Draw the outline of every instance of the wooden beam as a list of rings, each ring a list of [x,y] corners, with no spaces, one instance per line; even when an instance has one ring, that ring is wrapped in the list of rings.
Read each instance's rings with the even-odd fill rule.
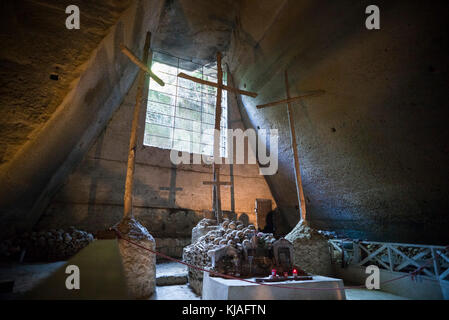
[[[292,107],[290,101],[287,104],[287,110],[290,130],[291,136],[291,143],[294,159],[294,166],[295,172],[298,202],[300,209],[300,221],[306,221],[306,209],[305,200],[302,183],[298,153],[297,148],[296,136],[294,123],[293,112]],[[287,99],[290,99],[290,93],[289,89],[288,74],[286,69],[285,72],[285,81],[286,93]]]
[[[433,261],[434,273],[436,277],[437,278],[438,278],[441,272],[440,265],[438,262],[438,257],[436,251],[436,249],[432,248],[430,248]]]
[[[314,90],[316,91],[312,91],[304,93],[298,96],[281,100],[261,105],[257,105],[258,110],[259,109],[274,106],[289,103],[294,102],[303,98],[308,97],[316,96],[324,94],[326,92],[323,90]]]
[[[449,274],[449,268],[441,274],[440,273],[439,278],[440,282],[441,280],[445,280],[446,276],[448,276]],[[437,278],[438,280],[438,277]]]
[[[219,85],[216,83],[194,77],[181,72],[181,73],[178,74],[178,77],[193,81],[201,84],[223,89],[229,91],[243,95],[249,96],[255,98],[258,94],[256,93],[238,89],[236,88],[230,87],[226,85]]]
[[[421,265],[417,262],[413,260],[407,256],[399,250],[392,246],[391,245],[391,249],[397,254],[407,261],[409,262],[409,266],[411,264],[418,268],[421,268]],[[429,276],[432,277],[435,276],[425,268],[424,268],[421,270]]]
[[[215,117],[214,146],[214,165],[213,163],[214,180],[217,184],[213,186],[213,191],[214,189],[216,203],[215,204],[215,212],[218,224],[222,223],[221,197],[220,178],[220,165],[215,163],[215,158],[220,156],[220,127],[222,111],[221,104],[222,97],[223,75],[221,61],[221,53],[217,51],[217,84],[216,107]]]
[[[441,251],[437,250],[436,253],[447,262],[449,263],[449,258],[444,255]]]
[[[182,78],[201,84],[217,88],[215,117],[214,148],[214,159],[220,158],[220,126],[222,110],[221,106],[222,94],[222,90],[225,90],[252,97],[256,97],[257,93],[250,92],[227,86],[223,84],[223,74],[221,62],[221,54],[217,51],[217,83],[212,82],[196,78],[197,77],[190,76],[182,72],[178,74],[178,77]],[[213,209],[214,209],[218,224],[220,224],[222,220],[221,202],[220,185],[231,185],[231,182],[220,182],[220,164],[214,162],[213,163],[213,181],[204,181],[203,184],[208,185],[213,185]]]
[[[162,80],[157,76],[148,68],[146,63],[142,61],[133,54],[125,45],[121,44],[120,47],[121,47],[121,51],[134,63],[143,71],[145,72],[154,80],[161,86],[165,85],[164,81]]]
[[[126,180],[125,184],[124,205],[124,218],[130,218],[133,216],[132,209],[132,197],[133,181],[135,164],[136,148],[136,137],[137,133],[138,119],[142,102],[143,91],[145,82],[144,72],[141,69],[138,74],[138,85],[136,97],[136,103],[134,109],[131,131],[127,164]],[[151,40],[151,33],[147,32],[144,46],[143,59],[144,63],[146,64],[152,60],[149,57],[149,52]]]
[[[417,254],[410,258],[413,260],[417,260],[420,259],[430,253],[431,253],[431,249],[426,249],[426,250]],[[399,271],[411,264],[407,261],[403,261],[400,265],[397,266],[396,271]]]
[[[388,252],[389,268],[390,271],[394,271],[394,266],[393,253],[391,249],[390,245],[387,246],[388,251],[386,252]]]

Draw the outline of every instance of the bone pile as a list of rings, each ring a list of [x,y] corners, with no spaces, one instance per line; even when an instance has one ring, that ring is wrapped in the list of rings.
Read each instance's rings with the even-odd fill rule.
[[[94,241],[94,236],[90,233],[77,229],[74,227],[69,227],[66,231],[62,229],[53,229],[45,231],[40,231],[26,232],[18,236],[5,240],[0,243],[0,256],[6,257],[14,259],[23,255],[25,261],[33,262],[38,261],[50,261],[65,260],[72,256],[91,242]]]
[[[184,249],[183,260],[190,264],[201,267],[212,267],[212,262],[207,253],[211,250],[217,249],[227,245],[232,246],[242,252],[244,247],[253,247],[254,236],[257,234],[259,239],[264,240],[261,242],[269,246],[275,241],[275,239],[272,234],[268,234],[257,232],[255,226],[251,224],[245,227],[242,221],[232,221],[228,219],[225,219],[215,230],[209,231],[206,235],[199,237],[199,239]]]

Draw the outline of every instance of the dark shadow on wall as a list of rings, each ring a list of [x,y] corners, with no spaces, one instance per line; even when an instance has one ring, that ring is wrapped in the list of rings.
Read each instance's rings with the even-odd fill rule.
[[[160,187],[159,189],[162,191],[168,191],[168,196],[166,200],[167,202],[168,207],[172,208],[176,208],[177,207],[176,202],[176,192],[178,191],[182,191],[183,189],[184,188],[176,187],[176,183],[177,169],[175,165],[172,165],[172,167],[170,173],[170,185],[167,187]]]

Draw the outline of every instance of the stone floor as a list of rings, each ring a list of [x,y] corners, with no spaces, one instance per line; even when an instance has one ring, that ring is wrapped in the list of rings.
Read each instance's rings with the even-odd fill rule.
[[[0,263],[0,283],[4,283],[10,281],[14,281],[14,284],[12,293],[0,294],[1,298],[8,299],[12,299],[30,290],[40,283],[60,267],[66,263],[65,261],[46,263],[28,263],[24,264],[14,263]]]
[[[24,264],[0,264],[0,283],[2,283],[13,280],[15,281],[12,293],[0,295],[2,299],[12,299],[34,287],[60,267],[66,263],[62,260],[61,262]],[[187,283],[187,267],[178,263],[170,262],[162,262],[157,264],[156,269],[156,277],[157,283],[156,292],[151,298],[151,300],[199,300],[202,298],[195,294]],[[407,298],[381,291],[364,289],[347,289],[346,294],[347,300],[409,300]],[[348,286],[352,284],[344,284]]]
[[[168,286],[156,286],[156,293],[149,300],[201,300],[201,297],[195,294],[189,285],[172,285]]]
[[[411,300],[408,298],[399,296],[389,293],[378,290],[358,289],[346,289],[345,291],[347,300]]]
[[[157,264],[157,268],[156,277],[167,276],[165,275],[182,274],[187,274],[187,266],[174,262],[158,262]]]

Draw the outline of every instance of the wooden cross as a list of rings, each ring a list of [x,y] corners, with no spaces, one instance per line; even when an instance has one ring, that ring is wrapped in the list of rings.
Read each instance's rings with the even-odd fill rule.
[[[213,185],[214,189],[213,196],[213,208],[219,225],[222,222],[221,205],[221,199],[220,186],[231,186],[231,182],[224,182],[220,181],[220,170],[219,166],[214,163],[213,164],[213,175],[214,173],[213,181],[203,181],[204,186],[205,185]]]
[[[214,143],[214,158],[220,157],[220,123],[222,111],[221,104],[222,90],[226,90],[255,98],[258,93],[250,92],[227,86],[223,84],[223,73],[221,63],[221,55],[218,51],[217,56],[217,83],[211,82],[187,75],[183,73],[179,73],[177,76],[200,84],[211,86],[217,88],[215,120]],[[209,185],[213,185],[213,207],[218,223],[221,223],[222,217],[220,187],[222,185],[230,185],[230,182],[220,182],[220,165],[214,162],[213,167],[213,181],[205,181],[202,183]]]
[[[298,201],[300,208],[300,221],[306,221],[306,207],[305,200],[302,183],[300,171],[300,166],[297,148],[295,129],[293,119],[293,110],[291,104],[293,102],[301,99],[307,97],[319,95],[324,93],[324,90],[319,90],[311,91],[301,95],[294,97],[290,97],[290,95],[287,70],[285,70],[285,80],[286,94],[287,98],[285,99],[257,106],[258,109],[279,105],[287,104],[287,111],[289,122],[290,131],[291,137],[291,144],[293,152],[294,158],[294,165],[296,181],[296,185]]]
[[[161,86],[165,86],[165,84],[163,80],[162,80],[152,72],[150,68],[146,65],[144,61],[142,61],[135,56],[132,52],[132,51],[128,49],[125,45],[121,44],[120,47],[121,47],[121,51],[135,64],[143,71],[146,73]]]
[[[138,85],[136,97],[136,102],[134,110],[131,131],[127,164],[124,200],[124,219],[128,219],[133,217],[132,208],[132,194],[134,174],[136,150],[136,140],[138,121],[141,106],[145,80],[145,72],[156,81],[163,86],[164,82],[151,72],[147,65],[151,65],[151,61],[152,57],[149,54],[151,43],[151,33],[147,32],[145,41],[142,61],[137,58],[133,53],[123,45],[121,45],[123,52],[141,69],[138,75],[137,83]]]

